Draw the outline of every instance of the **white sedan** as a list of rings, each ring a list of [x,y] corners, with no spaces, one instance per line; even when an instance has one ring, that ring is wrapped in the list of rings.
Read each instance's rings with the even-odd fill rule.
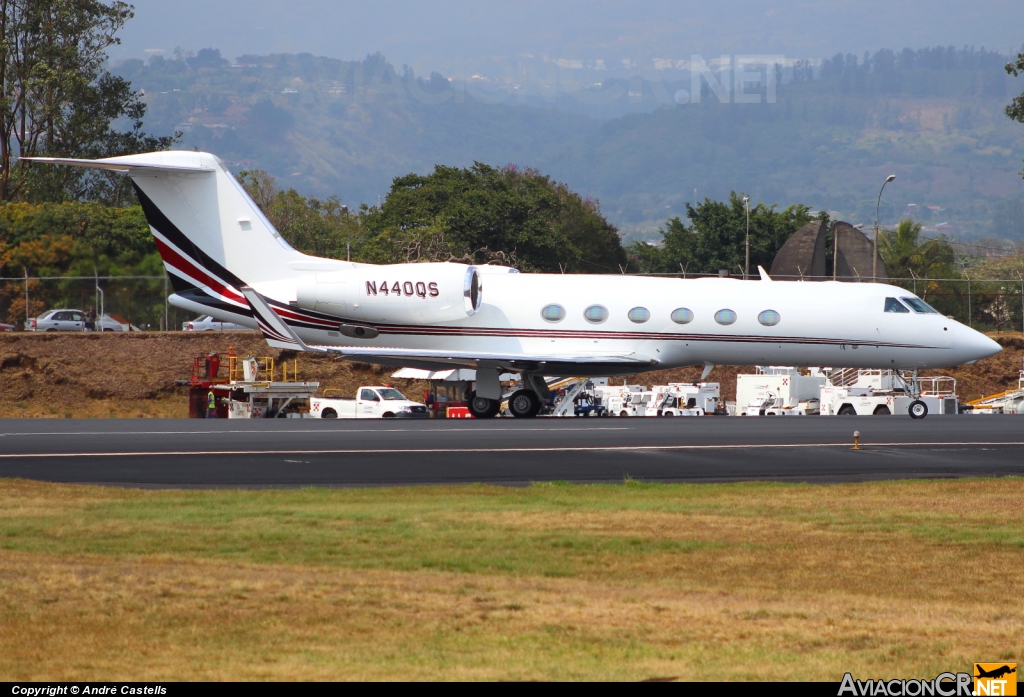
[[[28,319],[27,331],[85,331],[85,314],[82,310],[66,309],[49,310],[35,319]],[[96,320],[95,331],[112,332],[125,332],[139,329],[118,315],[105,314]]]
[[[190,321],[184,322],[182,326],[182,331],[254,331],[247,327],[233,323],[220,321],[208,315],[203,315],[194,320]]]

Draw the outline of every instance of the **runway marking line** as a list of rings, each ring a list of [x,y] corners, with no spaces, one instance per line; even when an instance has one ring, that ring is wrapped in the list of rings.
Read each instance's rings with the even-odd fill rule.
[[[305,429],[274,431],[238,430],[182,431],[120,431],[98,432],[46,432],[0,433],[0,437],[41,436],[124,436],[147,435],[214,435],[233,434],[270,435],[306,433],[382,433],[403,432],[426,433],[455,433],[460,429],[421,429],[407,428],[403,429]],[[573,432],[629,430],[629,427],[618,427],[546,428],[528,429],[529,433],[553,431],[554,432]],[[519,434],[523,431],[511,431],[505,428],[473,428],[469,433],[497,431]]]
[[[852,448],[849,442],[839,443],[770,444],[655,445],[649,446],[590,446],[535,448],[522,447],[502,448],[459,448],[377,449],[279,450],[221,451],[162,451],[75,453],[46,453],[0,454],[0,459],[84,458],[95,457],[158,457],[163,456],[292,455],[401,454],[458,453],[533,453],[558,452],[643,451],[727,450],[833,448]],[[1004,446],[1024,446],[1024,441],[1014,442],[911,442],[873,443],[861,448],[923,447]]]

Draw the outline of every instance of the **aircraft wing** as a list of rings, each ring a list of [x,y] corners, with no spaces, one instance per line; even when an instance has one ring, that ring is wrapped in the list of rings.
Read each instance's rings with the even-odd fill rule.
[[[454,368],[502,367],[515,370],[536,369],[542,364],[546,366],[587,366],[597,369],[600,365],[618,369],[657,365],[658,361],[650,357],[632,352],[556,353],[545,354],[519,353],[466,352],[454,350],[437,350],[355,346],[326,346],[305,344],[269,305],[261,295],[247,285],[239,289],[248,302],[268,344],[274,348],[334,354],[340,357],[390,365],[435,369],[439,367]]]

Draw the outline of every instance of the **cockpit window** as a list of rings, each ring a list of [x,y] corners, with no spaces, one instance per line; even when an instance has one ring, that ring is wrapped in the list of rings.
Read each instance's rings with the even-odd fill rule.
[[[910,306],[915,312],[925,314],[938,314],[937,310],[936,310],[919,298],[913,297],[901,297],[902,302]]]
[[[908,308],[901,303],[896,298],[890,297],[885,299],[885,313],[909,313]]]

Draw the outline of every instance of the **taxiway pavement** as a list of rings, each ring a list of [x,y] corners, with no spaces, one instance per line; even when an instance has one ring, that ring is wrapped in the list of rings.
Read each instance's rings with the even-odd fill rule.
[[[1013,416],[963,416],[931,416],[917,422],[907,417],[601,418],[462,420],[0,420],[0,477],[19,477],[49,481],[153,487],[263,487],[415,485],[477,482],[516,485],[537,481],[614,482],[629,477],[643,481],[688,482],[757,480],[815,482],[909,478],[1024,475],[1024,418]],[[861,432],[861,450],[852,450],[854,430]]]

